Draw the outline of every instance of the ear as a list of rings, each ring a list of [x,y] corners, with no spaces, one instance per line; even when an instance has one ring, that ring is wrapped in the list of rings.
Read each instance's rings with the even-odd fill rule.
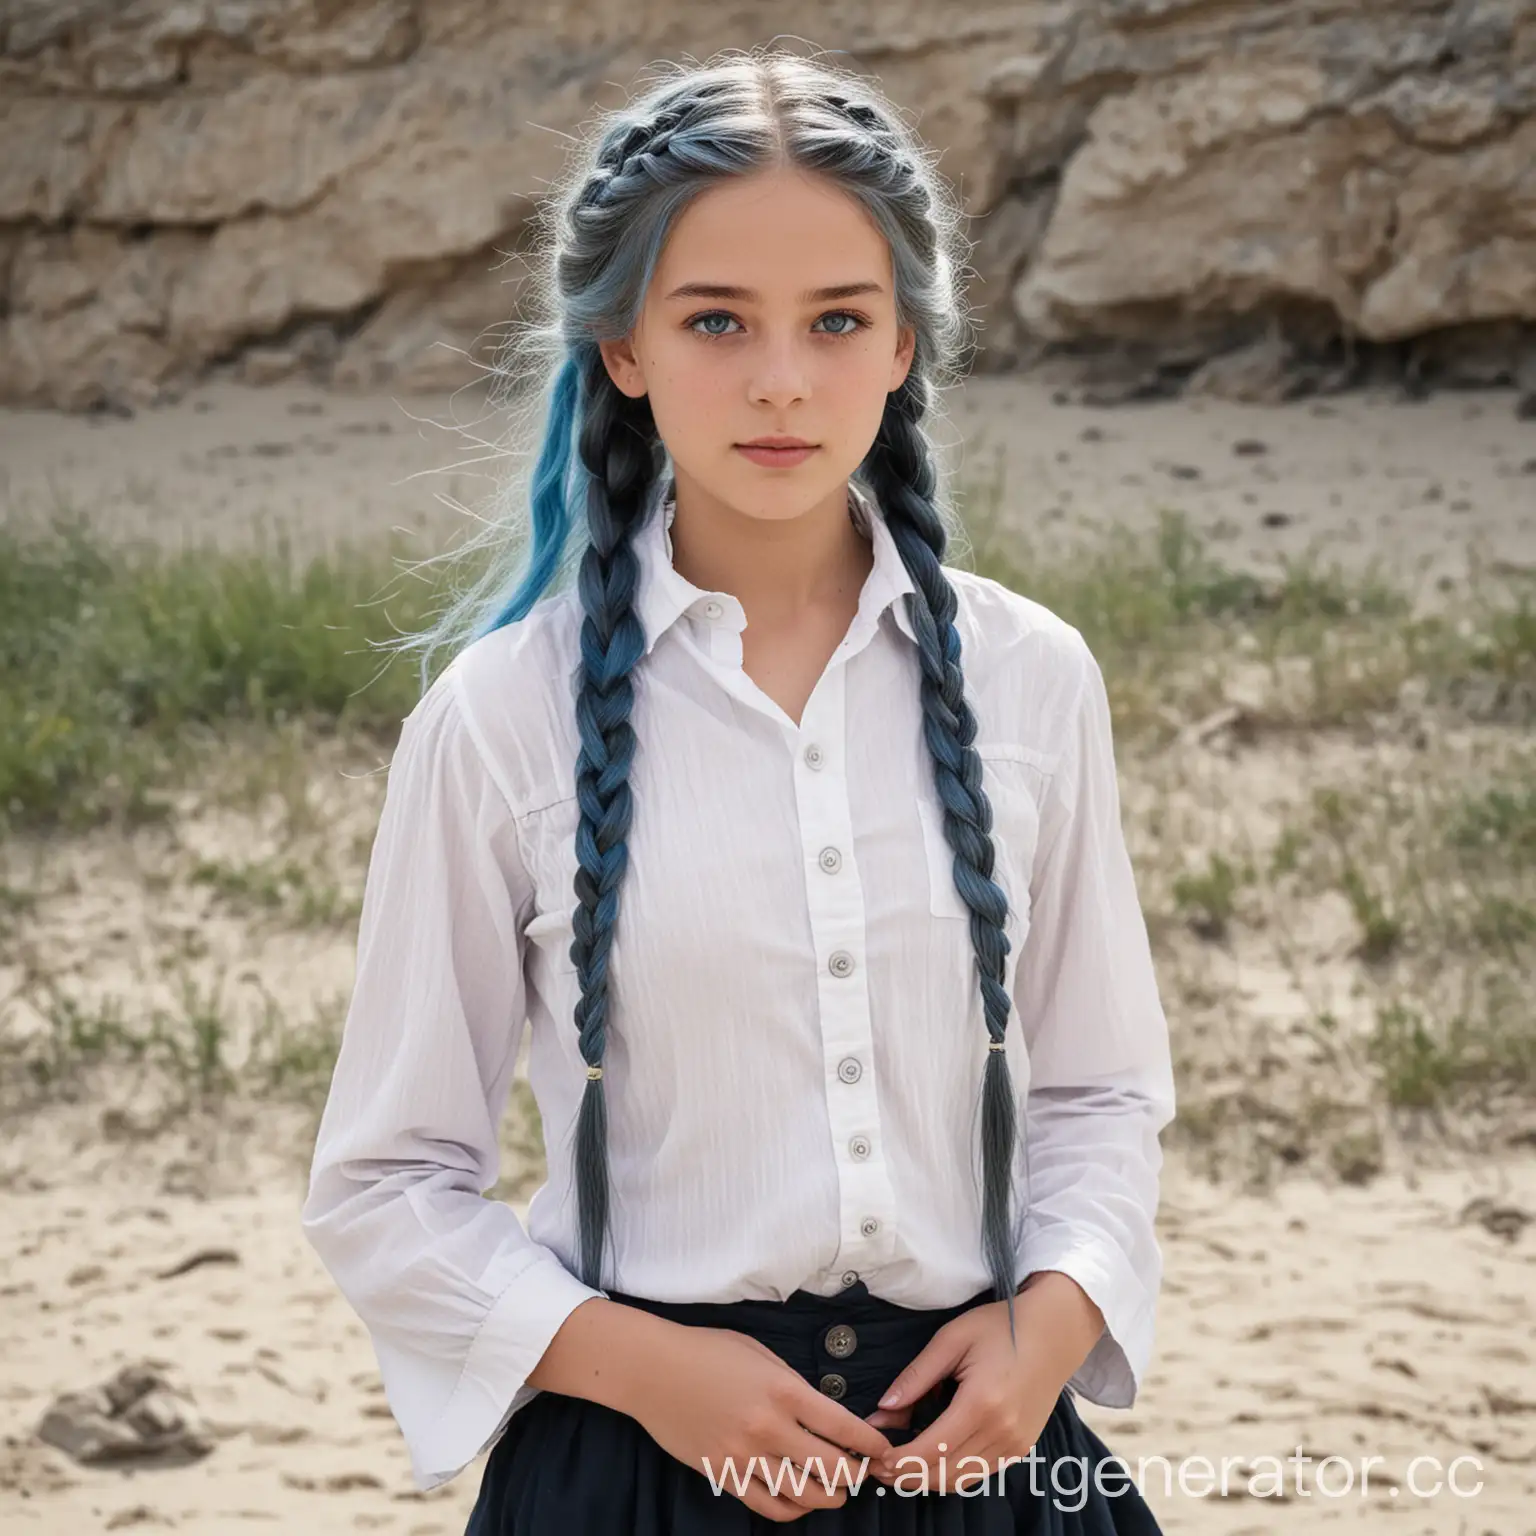
[[[600,352],[609,376],[620,391],[631,398],[639,398],[647,392],[643,369],[635,353],[631,336],[598,342]]]
[[[892,371],[887,392],[893,392],[901,387],[907,376],[915,355],[915,330],[910,327],[901,327],[898,331],[898,344],[893,358]]]

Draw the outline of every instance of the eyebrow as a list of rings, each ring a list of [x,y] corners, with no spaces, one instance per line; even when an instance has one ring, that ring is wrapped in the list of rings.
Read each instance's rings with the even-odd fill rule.
[[[758,302],[761,296],[755,290],[735,285],[694,282],[681,285],[666,296],[668,300],[682,298],[698,298]],[[841,299],[866,294],[878,294],[884,291],[881,284],[871,281],[842,284],[808,291],[800,295],[800,302],[809,303]]]

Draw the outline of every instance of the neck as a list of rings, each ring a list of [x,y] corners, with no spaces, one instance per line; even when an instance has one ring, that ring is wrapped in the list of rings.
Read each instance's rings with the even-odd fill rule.
[[[688,481],[680,471],[676,477],[676,511],[670,530],[674,569],[701,589],[729,592],[741,602],[750,623],[769,630],[795,626],[818,609],[855,602],[873,565],[873,545],[855,526],[849,511],[850,491],[845,483],[807,509],[789,516],[757,516],[739,511]]]

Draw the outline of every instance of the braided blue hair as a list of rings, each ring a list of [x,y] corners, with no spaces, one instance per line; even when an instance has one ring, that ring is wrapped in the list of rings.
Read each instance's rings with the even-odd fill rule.
[[[729,54],[701,67],[668,66],[668,76],[609,120],[552,203],[558,221],[545,274],[548,323],[533,335],[555,353],[542,442],[530,490],[532,526],[510,591],[496,571],[429,636],[429,649],[472,616],[471,637],[524,617],[561,571],[574,562],[583,618],[574,692],[580,746],[575,771],[579,815],[571,952],[581,988],[574,1019],[588,1076],[577,1122],[575,1156],[581,1276],[600,1288],[605,1249],[611,1240],[606,1111],[601,1071],[609,1017],[609,965],[619,916],[633,808],[629,779],[635,748],[632,676],[647,643],[636,605],[640,571],[632,543],[666,459],[648,399],[628,397],[610,380],[597,341],[631,331],[671,223],[693,197],[724,180],[786,164],[825,176],[859,200],[883,232],[892,255],[899,322],[915,331],[916,346],[906,380],[890,394],[877,436],[858,472],[878,502],[916,590],[906,596],[920,660],[923,723],[958,892],[966,902],[989,1043],[981,1093],[982,1249],[994,1292],[1014,1319],[1018,1238],[1009,1185],[1017,1132],[1015,1098],[1002,1045],[1011,1009],[1005,978],[1007,901],[993,874],[992,811],[973,744],[978,725],[965,697],[956,595],[942,569],[953,515],[939,491],[939,468],[923,425],[939,385],[955,371],[969,328],[956,288],[963,252],[959,212],[941,189],[931,155],[885,100],[856,77],[792,54]],[[584,509],[585,539],[572,541],[572,508]]]

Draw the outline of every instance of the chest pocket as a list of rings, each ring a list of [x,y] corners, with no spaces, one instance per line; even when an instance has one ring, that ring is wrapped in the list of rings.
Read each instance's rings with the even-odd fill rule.
[[[1030,888],[1039,833],[1041,802],[1059,757],[1013,743],[975,744],[983,765],[983,785],[993,810],[994,880],[1007,895],[1009,912],[1005,928],[1016,954],[1029,928]],[[942,809],[931,784],[918,800],[928,879],[930,914],[938,918],[968,922],[971,912],[954,883],[954,853],[943,830]]]
[[[575,833],[579,817],[579,802],[573,794],[527,814],[523,820],[524,856],[535,881],[537,908],[524,928],[529,963],[542,968],[545,974],[575,974],[576,967],[569,953],[574,933],[572,916],[576,901],[574,882],[577,866]]]

